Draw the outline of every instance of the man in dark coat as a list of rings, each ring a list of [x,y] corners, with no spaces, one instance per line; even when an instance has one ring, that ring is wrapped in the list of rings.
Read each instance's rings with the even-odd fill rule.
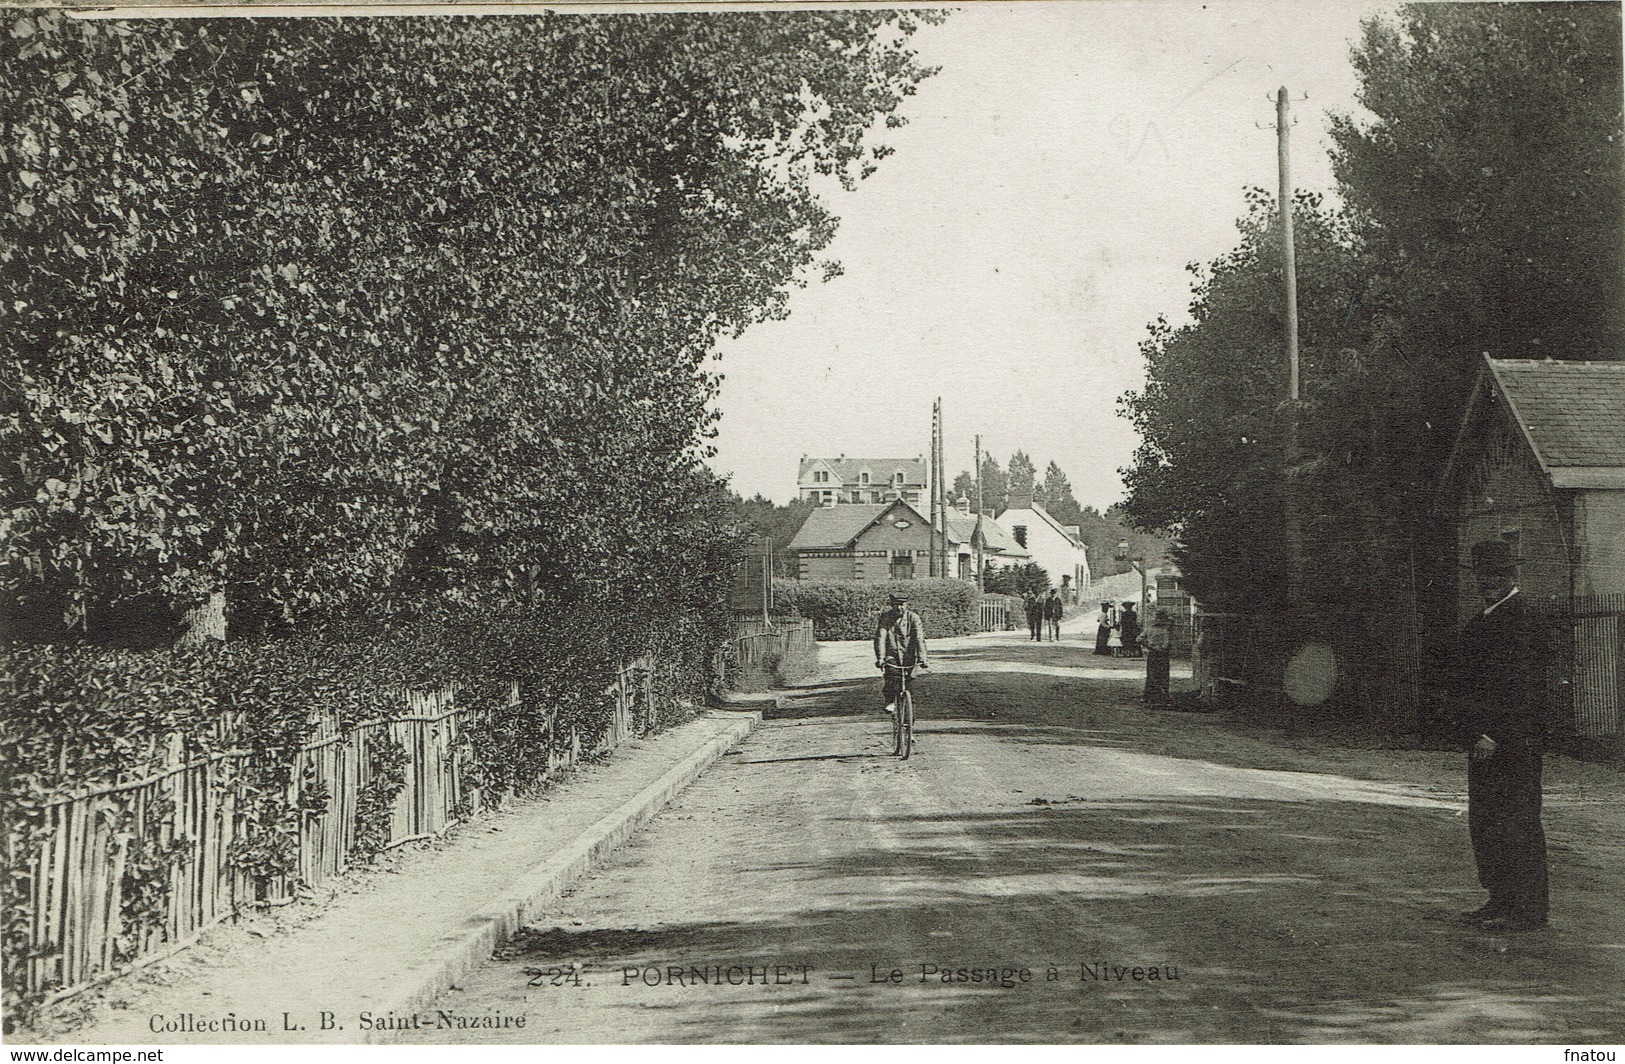
[[[1528,930],[1545,926],[1548,918],[1548,871],[1545,839],[1540,821],[1542,761],[1546,724],[1537,634],[1516,583],[1516,559],[1506,541],[1491,540],[1475,544],[1471,554],[1474,577],[1487,608],[1466,623],[1458,649],[1458,739],[1469,752],[1468,777],[1469,829],[1481,885],[1490,893],[1485,905],[1463,916],[1490,931]]]
[[[1051,589],[1043,602],[1043,613],[1044,627],[1052,641],[1059,641],[1060,637],[1059,625],[1064,615],[1064,604],[1056,589]]]
[[[1043,601],[1037,594],[1029,593],[1025,596],[1024,607],[1030,634],[1030,641],[1042,641],[1042,634],[1044,611]]]

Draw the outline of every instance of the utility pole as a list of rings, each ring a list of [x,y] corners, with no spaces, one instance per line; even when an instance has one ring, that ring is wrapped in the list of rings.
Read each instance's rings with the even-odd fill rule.
[[[1288,630],[1301,634],[1305,626],[1303,603],[1303,550],[1298,477],[1299,457],[1299,378],[1298,323],[1293,225],[1293,194],[1290,172],[1289,130],[1290,122],[1288,91],[1283,85],[1277,95],[1278,156],[1286,313],[1286,343],[1288,366],[1288,398],[1283,455],[1283,478],[1282,487],[1285,546],[1287,551],[1286,608]],[[1286,710],[1285,729],[1289,736],[1296,734],[1297,708],[1291,697],[1285,699]]]
[[[976,518],[972,535],[975,558],[977,588],[980,593],[985,590],[985,578],[984,574],[985,562],[985,533],[983,529],[982,495],[981,490],[981,459],[980,436],[978,433],[975,437],[974,469],[975,473],[974,487],[975,493]]]
[[[762,566],[763,570],[762,599],[764,628],[772,628],[771,616],[772,594],[772,569],[773,561],[772,538],[764,534],[761,538],[763,550]]]
[[[1289,137],[1290,122],[1288,90],[1282,85],[1277,96],[1278,163],[1286,311],[1286,350],[1288,365],[1288,404],[1283,469],[1283,491],[1284,529],[1288,564],[1286,596],[1288,609],[1294,612],[1300,606],[1302,595],[1302,537],[1297,486],[1299,399],[1298,313],[1297,305]]]
[[[936,443],[936,456],[939,475],[933,487],[934,495],[938,511],[941,516],[941,535],[940,544],[941,554],[937,572],[944,578],[952,577],[949,566],[949,548],[947,530],[947,490],[944,482],[945,468],[945,456],[943,442],[943,427],[941,413],[941,397],[937,398],[938,413]]]
[[[938,488],[940,480],[937,445],[941,416],[940,398],[933,404],[932,427],[928,477],[930,494],[930,522],[931,530],[929,551],[928,574],[932,577],[938,577],[938,534],[945,535],[944,520],[938,506]]]

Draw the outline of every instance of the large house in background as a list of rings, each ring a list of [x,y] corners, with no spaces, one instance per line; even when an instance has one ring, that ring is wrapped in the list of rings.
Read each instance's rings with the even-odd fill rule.
[[[809,580],[879,581],[924,578],[930,574],[931,522],[903,498],[887,502],[830,505],[811,511],[786,550],[797,558],[799,578]],[[950,571],[947,575],[973,581],[976,577],[976,517],[965,508],[951,511],[946,522]],[[983,561],[989,566],[1023,564],[1032,557],[990,518],[982,519]]]
[[[1486,539],[1505,539],[1519,558],[1517,582],[1530,605],[1561,619],[1562,650],[1558,673],[1568,681],[1554,685],[1568,704],[1559,707],[1556,729],[1589,740],[1624,742],[1625,656],[1625,363],[1486,359],[1470,397],[1441,485],[1439,507],[1453,518],[1458,534],[1458,570],[1469,572],[1471,545]],[[1458,615],[1463,620],[1484,607],[1470,579],[1462,579],[1458,594]]]
[[[1033,561],[1047,572],[1052,582],[1070,597],[1075,597],[1090,585],[1090,572],[1087,551],[1078,526],[1061,524],[1036,501],[1031,493],[1011,496],[1008,507],[998,515],[997,520],[1021,548],[1031,553]]]
[[[841,504],[878,504],[900,499],[918,508],[927,497],[928,478],[927,465],[923,458],[851,458],[841,455],[834,458],[801,457],[796,494],[801,499],[829,506]]]

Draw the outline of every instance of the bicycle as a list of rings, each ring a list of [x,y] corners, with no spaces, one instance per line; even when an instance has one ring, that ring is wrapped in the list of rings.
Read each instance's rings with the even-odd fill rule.
[[[883,668],[898,671],[901,676],[902,686],[895,705],[895,712],[893,717],[894,755],[906,760],[910,758],[914,744],[914,710],[911,692],[908,687],[911,667],[885,662]]]

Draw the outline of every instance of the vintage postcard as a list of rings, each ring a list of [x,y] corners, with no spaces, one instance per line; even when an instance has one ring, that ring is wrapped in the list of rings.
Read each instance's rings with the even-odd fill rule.
[[[1625,978],[1625,739],[1625,215],[1620,4],[1230,0],[1030,0],[1026,3],[12,6],[0,9],[0,336],[5,817],[4,1018],[8,1046],[126,1047],[135,1062],[170,1047],[663,1044],[1511,1045],[1613,1061]]]

